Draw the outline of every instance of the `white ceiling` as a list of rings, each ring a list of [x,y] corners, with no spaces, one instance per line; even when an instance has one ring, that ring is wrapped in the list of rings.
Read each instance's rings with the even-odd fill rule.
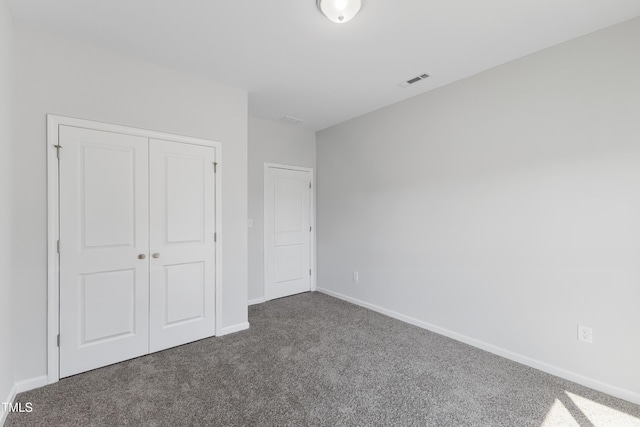
[[[220,83],[244,89],[249,92],[249,111],[252,116],[273,120],[288,115],[303,119],[302,126],[318,130],[466,77],[534,52],[640,15],[640,0],[364,0],[361,12],[347,24],[334,24],[321,15],[312,0],[8,0],[15,20],[46,31],[86,41],[155,63],[206,77]],[[430,73],[429,79],[407,88],[400,88],[397,83],[423,73]]]

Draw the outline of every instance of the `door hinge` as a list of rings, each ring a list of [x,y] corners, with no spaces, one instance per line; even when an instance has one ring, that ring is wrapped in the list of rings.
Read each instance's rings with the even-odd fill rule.
[[[312,273],[311,269],[309,269],[309,270],[309,274],[311,277]]]
[[[60,149],[63,147],[59,145],[54,145],[54,146],[56,149],[56,155],[59,160],[60,158]]]
[[[312,230],[312,227],[310,225],[309,232],[313,231]]]
[[[312,187],[312,185],[310,181],[309,183],[309,189],[313,188]]]
[[[214,242],[217,242],[217,232],[214,232]]]
[[[217,173],[217,164],[219,163],[215,162],[212,162],[212,163],[214,167],[214,173]]]
[[[57,346],[60,347],[60,334],[58,334],[57,337]]]
[[[61,253],[61,247],[60,240],[57,240],[56,247],[58,255],[59,254]]]

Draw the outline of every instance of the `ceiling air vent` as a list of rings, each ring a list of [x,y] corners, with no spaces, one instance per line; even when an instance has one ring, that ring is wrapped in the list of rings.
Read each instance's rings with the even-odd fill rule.
[[[423,80],[429,77],[429,75],[425,73],[418,76],[412,78],[400,83],[399,86],[404,88],[410,86]]]
[[[304,120],[290,116],[285,116],[277,120],[279,120],[279,121],[290,124],[297,124],[302,122]]]

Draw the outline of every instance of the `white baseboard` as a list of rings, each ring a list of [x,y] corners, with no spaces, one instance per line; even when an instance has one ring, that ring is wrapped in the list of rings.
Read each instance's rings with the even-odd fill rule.
[[[37,388],[44,386],[48,384],[47,377],[46,375],[42,376],[20,381],[14,383],[6,400],[2,400],[2,402],[9,402],[13,403],[17,394]],[[8,416],[9,412],[0,407],[0,426],[3,426]]]
[[[25,391],[33,390],[34,388],[38,388],[43,387],[49,383],[46,374],[35,378],[30,378],[27,380],[18,381],[16,384],[16,390],[19,394]]]
[[[259,297],[261,298],[252,299],[248,301],[248,304],[249,306],[263,303],[266,301],[264,297]]]
[[[18,392],[16,383],[14,383],[8,395],[4,401],[3,399],[0,403],[4,402],[8,402],[13,403]],[[0,427],[3,426],[8,416],[9,412],[4,410],[4,406],[0,406]]]
[[[221,333],[217,336],[222,336],[234,333],[248,329],[250,325],[249,322],[244,322],[238,324],[222,328]]]
[[[48,379],[47,375],[37,377],[33,378],[16,382],[17,393],[20,393],[42,387],[48,384]]]
[[[354,304],[380,313],[404,322],[456,340],[531,367],[556,376],[631,402],[640,405],[640,394],[632,391],[599,381],[594,379],[529,357],[494,345],[417,319],[379,306],[323,288],[318,288],[317,291]]]

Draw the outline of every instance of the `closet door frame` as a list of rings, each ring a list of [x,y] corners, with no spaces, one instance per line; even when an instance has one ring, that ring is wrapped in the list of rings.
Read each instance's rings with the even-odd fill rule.
[[[58,243],[60,233],[59,226],[59,167],[58,156],[64,156],[64,147],[60,147],[59,134],[59,126],[68,126],[138,136],[153,139],[165,140],[214,148],[216,158],[215,201],[215,224],[214,228],[216,233],[215,270],[215,336],[222,335],[222,324],[221,320],[222,312],[221,301],[222,281],[222,221],[222,170],[221,165],[222,155],[221,150],[223,145],[218,141],[208,140],[136,128],[56,115],[47,114],[47,136],[46,140],[47,164],[47,318],[47,384],[56,383],[59,379],[59,356],[58,337],[60,332],[59,323],[59,299],[60,277]]]

